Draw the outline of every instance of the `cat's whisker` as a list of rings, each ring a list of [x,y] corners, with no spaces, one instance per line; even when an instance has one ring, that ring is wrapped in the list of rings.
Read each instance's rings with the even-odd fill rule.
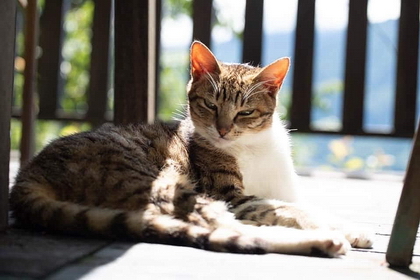
[[[264,89],[261,90],[252,92],[247,98],[249,98],[253,96],[254,95],[266,92],[266,90]]]
[[[213,88],[213,94],[216,94],[219,90],[219,88],[216,82],[212,76],[212,75],[207,72],[206,71],[206,75],[205,76],[208,81],[209,81]]]
[[[246,96],[244,96],[243,100],[247,100],[248,99],[252,96],[258,93],[264,92],[266,90],[258,90],[257,92],[258,87],[256,87],[251,91],[247,92]]]
[[[245,100],[252,96],[253,94],[254,96],[254,91],[262,85],[266,83],[266,81],[263,81],[259,82],[250,87],[245,93],[243,97],[243,100]]]
[[[175,109],[175,112],[181,114],[182,114],[186,116],[187,114],[186,109],[186,105],[182,108],[184,109],[178,109],[180,108]]]
[[[182,108],[177,108],[173,114],[173,115],[172,119],[176,121],[181,121],[187,118],[188,116],[187,110],[188,106],[187,104],[180,104],[180,107]]]
[[[176,105],[178,105],[178,108],[175,108],[174,112],[172,114],[171,119],[175,121],[181,121],[187,118],[188,116],[188,104],[187,104],[183,102],[180,102]]]
[[[264,84],[270,84],[270,83],[275,81],[274,77],[273,79],[269,79],[267,80],[261,81],[255,84],[247,90],[243,97],[243,100],[245,100],[256,94],[258,94],[265,91],[266,90],[255,91],[257,88]]]
[[[179,115],[174,115],[172,118],[172,120],[177,121],[181,121],[185,119],[185,116]]]

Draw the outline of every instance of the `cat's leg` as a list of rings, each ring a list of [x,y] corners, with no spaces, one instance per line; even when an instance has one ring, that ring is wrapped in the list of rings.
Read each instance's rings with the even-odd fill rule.
[[[238,224],[240,225],[232,225],[215,229],[210,236],[209,241],[213,247],[210,249],[216,249],[217,251],[246,252],[246,247],[250,248],[249,252],[256,253],[274,253],[301,254],[305,255],[320,254],[335,257],[346,254],[350,248],[350,244],[340,233],[332,231],[314,230],[307,230],[307,231],[277,226],[262,226],[258,227],[250,225]],[[254,244],[250,247],[248,244]]]
[[[308,208],[305,208],[297,204],[283,202],[278,200],[254,199],[237,206],[231,210],[239,220],[246,224],[261,225],[269,226],[272,225],[277,225],[305,230],[330,230],[342,233],[353,247],[366,248],[371,248],[373,241],[373,234],[366,230],[359,229],[341,220]]]
[[[312,229],[328,229],[328,227],[308,211],[305,210],[296,204],[269,199],[254,199],[230,209],[237,218],[246,224],[263,225],[267,226],[276,225],[287,227],[307,230]]]
[[[212,201],[198,197],[195,211],[188,216],[188,220],[198,226],[211,227],[213,230],[209,237],[209,249],[219,251],[264,253],[280,253],[303,254],[308,255],[315,252],[324,254],[330,256],[338,256],[346,253],[350,247],[344,236],[337,232],[322,230],[301,230],[279,226],[259,226],[247,225],[236,219],[232,212],[229,211],[225,203],[220,201]]]

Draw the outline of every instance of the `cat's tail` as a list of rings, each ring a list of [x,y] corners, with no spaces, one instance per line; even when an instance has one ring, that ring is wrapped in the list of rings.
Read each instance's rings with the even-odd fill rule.
[[[310,254],[315,251],[331,256],[344,254],[348,250],[347,241],[340,235],[333,232],[313,231],[306,231],[275,226],[271,227],[260,227],[242,224],[227,208],[224,202],[198,197],[193,210],[181,218],[162,213],[152,204],[144,209],[135,211],[129,211],[94,207],[56,200],[53,192],[44,186],[31,182],[31,186],[16,185],[11,194],[11,206],[17,223],[26,227],[40,227],[47,230],[82,235],[91,235],[121,239],[189,246],[216,251],[248,253],[277,253]]]

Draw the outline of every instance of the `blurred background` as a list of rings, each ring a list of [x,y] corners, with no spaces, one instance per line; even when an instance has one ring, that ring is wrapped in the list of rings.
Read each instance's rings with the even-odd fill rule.
[[[406,168],[411,148],[411,139],[403,138],[331,135],[327,134],[303,134],[290,127],[295,161],[298,170],[303,173],[319,170],[344,171],[357,177],[364,177],[372,173],[387,173],[402,174]],[[346,32],[348,18],[349,0],[316,0],[311,126],[317,129],[333,131],[340,129],[342,125],[341,116],[342,112],[345,62]],[[367,58],[365,87],[364,130],[390,132],[393,128],[396,64],[400,0],[368,0]],[[165,121],[170,120],[184,109],[185,101],[185,86],[189,78],[188,50],[192,39],[192,0],[162,0],[161,45],[159,60],[159,87],[157,105],[158,118]],[[85,113],[88,107],[86,93],[88,89],[94,0],[72,0],[64,21],[65,34],[61,56],[60,73],[63,83],[63,90],[59,100],[60,111]],[[264,0],[263,20],[262,64],[265,65],[283,56],[293,57],[297,9],[297,0]],[[218,59],[227,62],[240,62],[244,27],[245,0],[213,0],[211,47]],[[36,124],[36,144],[37,150],[56,137],[93,128],[89,123],[70,121],[52,121],[38,120]],[[17,112],[22,104],[23,73],[25,66],[23,55],[23,16],[24,4],[22,0],[18,17],[17,52],[15,63],[15,88],[12,107]],[[278,109],[285,123],[289,117],[293,69],[291,69],[279,95],[280,101]],[[12,122],[12,149],[18,150],[21,133],[21,122],[16,117]],[[108,98],[107,110],[112,113],[113,99],[113,73],[109,73]],[[39,1],[39,11],[42,17],[44,1]],[[38,47],[37,56],[42,56],[42,49]],[[417,120],[419,104],[417,104]]]

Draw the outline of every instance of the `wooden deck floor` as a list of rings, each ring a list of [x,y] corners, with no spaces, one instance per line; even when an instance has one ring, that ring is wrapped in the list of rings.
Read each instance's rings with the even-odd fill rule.
[[[416,244],[413,262],[409,269],[389,268],[385,261],[385,253],[402,186],[401,178],[383,178],[371,180],[362,180],[346,179],[330,173],[311,177],[302,177],[303,196],[314,205],[364,226],[372,227],[376,233],[376,242],[371,250],[353,250],[343,257],[334,259],[274,254],[260,255],[246,255],[208,252],[191,248],[143,243],[138,244],[49,235],[44,233],[35,233],[14,229],[0,235],[0,279],[112,279],[272,279],[276,278],[293,279],[420,279],[420,241]],[[16,166],[12,166],[12,172],[16,172]]]

